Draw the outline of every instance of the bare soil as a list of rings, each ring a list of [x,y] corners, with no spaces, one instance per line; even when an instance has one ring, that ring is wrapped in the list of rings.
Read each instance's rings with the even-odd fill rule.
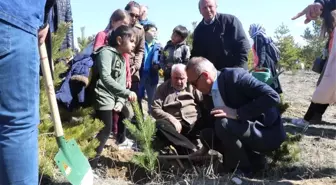
[[[289,123],[292,118],[302,118],[307,110],[314,90],[318,75],[312,72],[307,72],[302,71],[295,73],[287,72],[281,75],[280,78],[283,88],[285,101],[291,105],[283,115],[284,122],[287,132],[294,134],[299,133],[304,135],[299,144],[300,150],[300,161],[286,166],[279,166],[274,169],[270,169],[270,172],[266,172],[256,179],[243,179],[243,184],[250,185],[254,184],[285,185],[327,185],[336,184],[336,106],[330,106],[323,117],[324,123],[316,125],[310,125],[308,130],[302,134],[302,129],[295,128]],[[95,172],[97,176],[95,180],[95,185],[121,184],[119,185],[134,184],[134,183],[141,184],[139,178],[133,180],[132,175],[136,176],[137,168],[132,165],[128,162],[133,155],[133,151],[126,151],[118,152],[113,145],[105,150],[105,160],[106,167],[101,168]],[[234,184],[229,180],[231,176],[200,175],[195,175],[191,169],[189,173],[179,174],[175,172],[168,172],[162,171],[166,176],[170,176],[170,180],[160,178],[152,179],[150,184],[191,184],[195,185]],[[145,173],[141,173],[145,179],[146,177]],[[202,171],[207,172],[205,167]]]

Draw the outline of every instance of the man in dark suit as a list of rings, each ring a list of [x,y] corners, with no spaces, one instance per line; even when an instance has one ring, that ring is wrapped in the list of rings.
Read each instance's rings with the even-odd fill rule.
[[[218,72],[212,63],[208,60],[202,57],[194,57],[188,63],[186,69],[189,82],[204,94],[210,96],[209,100],[212,102],[213,107],[208,110],[212,116],[214,121],[213,129],[204,131],[202,135],[204,144],[208,149],[212,148],[222,153],[225,159],[224,164],[226,171],[231,172],[237,167],[243,173],[249,173],[260,168],[259,164],[264,164],[264,153],[277,149],[285,139],[286,135],[281,120],[280,114],[276,106],[280,100],[278,93],[274,91],[271,87],[253,77],[245,70],[241,68],[225,68]],[[209,145],[214,142],[213,146]]]

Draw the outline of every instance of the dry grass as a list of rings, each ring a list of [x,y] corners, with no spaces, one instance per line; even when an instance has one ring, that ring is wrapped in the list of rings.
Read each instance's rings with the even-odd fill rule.
[[[250,185],[325,185],[336,184],[336,106],[330,106],[324,116],[325,123],[318,125],[311,125],[304,135],[303,139],[299,143],[301,151],[300,156],[300,161],[288,166],[279,166],[274,169],[270,169],[255,179],[243,179],[243,184]],[[309,105],[311,96],[314,90],[316,82],[318,78],[316,74],[309,72],[298,72],[297,74],[285,73],[280,77],[284,92],[285,100],[290,103],[290,107],[284,115],[284,120],[289,121],[289,118],[298,118],[303,116]],[[119,153],[110,148],[105,154],[113,159],[108,166],[113,167],[100,169],[97,173],[98,177],[95,181],[96,185],[118,184],[122,185],[131,184],[130,181],[137,182],[141,182],[137,179],[133,179],[136,175],[136,168],[128,163],[124,163],[129,160],[132,153],[129,152]],[[168,184],[175,185],[180,184],[191,185],[218,185],[233,184],[229,179],[230,176],[221,176],[213,174],[205,174],[210,165],[203,168],[200,168],[202,174],[198,175],[192,170],[183,173],[174,171],[163,170],[159,176],[146,184]],[[301,132],[301,130],[294,127],[287,123],[285,123],[287,131],[291,133]]]
[[[273,184],[278,185],[292,184],[296,185],[305,184],[312,184],[316,185],[323,184],[336,184],[336,144],[335,140],[336,136],[336,110],[335,106],[330,106],[324,116],[325,124],[319,125],[311,125],[307,131],[304,134],[303,140],[299,143],[301,151],[300,156],[300,161],[290,165],[291,166],[279,166],[275,169],[270,169],[256,179],[243,179],[243,184],[251,185],[254,184]],[[309,105],[311,96],[314,90],[318,76],[316,74],[308,72],[300,72],[294,75],[290,73],[286,73],[280,77],[284,89],[285,101],[290,102],[290,107],[284,115],[285,120],[290,120],[288,118],[298,118],[303,116]],[[164,177],[157,178],[148,184],[188,184],[199,185],[232,184],[229,179],[230,176],[219,176],[207,174],[205,173],[206,167],[200,170],[204,172],[200,175],[196,175],[192,170],[183,174],[175,172],[162,172]],[[301,132],[301,130],[294,127],[287,123],[285,123],[287,131],[291,133]]]

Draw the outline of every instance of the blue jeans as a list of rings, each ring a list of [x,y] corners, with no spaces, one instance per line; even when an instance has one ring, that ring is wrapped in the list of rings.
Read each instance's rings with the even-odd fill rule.
[[[38,185],[38,134],[39,112],[39,62],[37,37],[27,32],[4,21],[0,20],[0,185]]]
[[[140,83],[139,94],[138,93],[139,99],[139,103],[145,96],[145,91],[147,94],[148,112],[151,113],[151,105],[154,100],[154,96],[156,91],[157,85],[158,84],[152,84],[151,81],[151,77],[150,75],[146,75],[146,76],[141,77]]]

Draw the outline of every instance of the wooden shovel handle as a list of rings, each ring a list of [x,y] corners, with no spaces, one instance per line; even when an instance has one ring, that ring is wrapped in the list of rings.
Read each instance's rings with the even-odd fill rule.
[[[46,48],[45,43],[44,43],[39,46],[39,51],[41,64],[43,76],[44,82],[45,80],[45,85],[49,102],[49,107],[50,105],[52,119],[54,123],[54,127],[56,136],[59,137],[64,135],[61,122],[58,106],[55,93],[54,87],[49,64],[47,51]]]

